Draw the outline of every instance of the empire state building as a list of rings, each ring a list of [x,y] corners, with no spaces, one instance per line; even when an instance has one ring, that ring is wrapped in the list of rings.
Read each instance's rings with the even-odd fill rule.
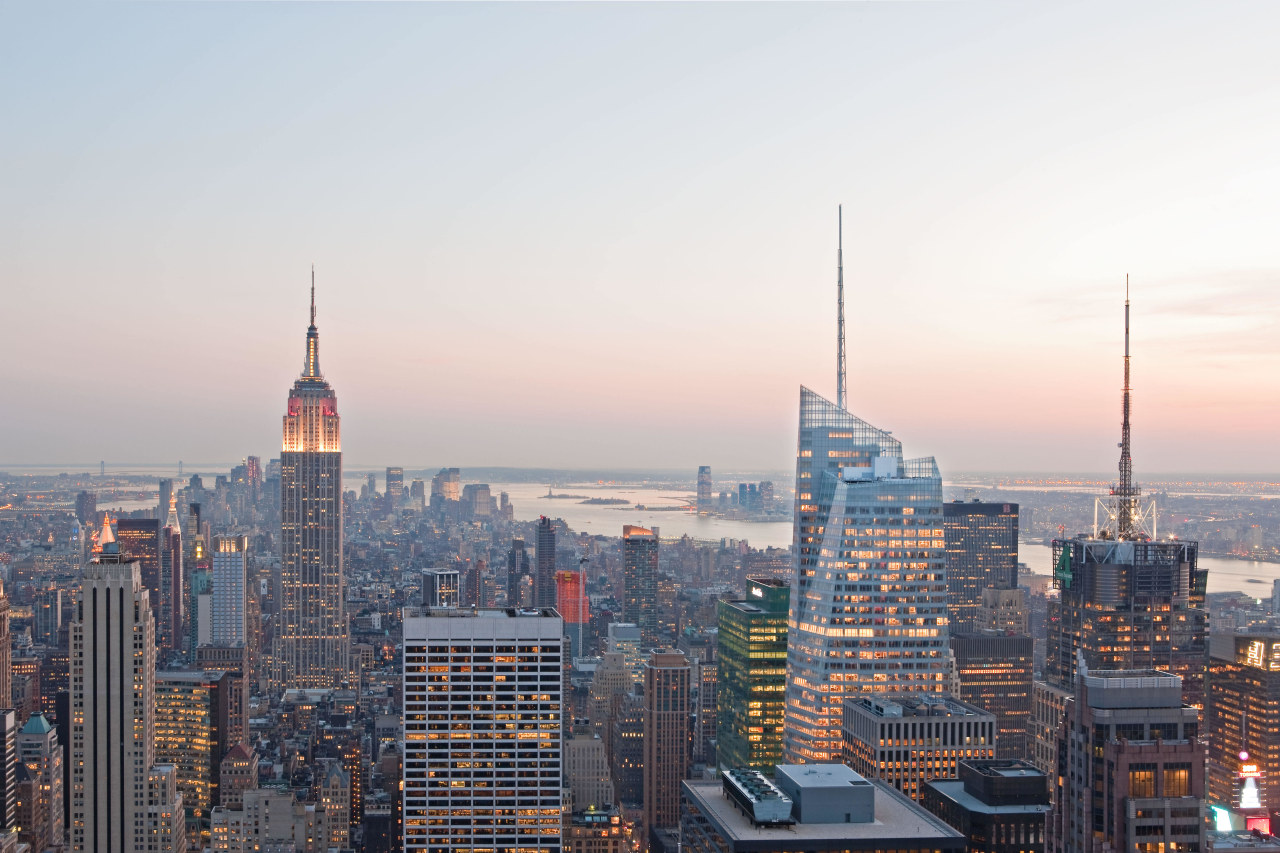
[[[334,391],[320,372],[313,280],[311,298],[311,323],[306,334],[306,351],[302,373],[292,387],[284,417],[281,462],[281,572],[282,600],[277,637],[275,679],[284,688],[334,688],[348,677],[349,629],[344,609],[342,486],[342,460],[340,448],[340,423]]]

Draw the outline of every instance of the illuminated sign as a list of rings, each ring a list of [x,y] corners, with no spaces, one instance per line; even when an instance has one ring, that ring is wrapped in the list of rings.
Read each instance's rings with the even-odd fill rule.
[[[1270,819],[1266,816],[1251,816],[1246,818],[1246,831],[1258,830],[1264,834],[1270,835]]]
[[[764,598],[764,592],[762,588],[753,586],[750,590],[751,595],[758,598]]]

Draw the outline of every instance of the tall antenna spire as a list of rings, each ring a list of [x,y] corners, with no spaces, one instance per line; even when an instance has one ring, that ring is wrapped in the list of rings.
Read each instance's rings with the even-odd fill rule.
[[[1117,518],[1117,539],[1129,539],[1133,537],[1135,517],[1138,507],[1139,490],[1135,488],[1133,481],[1131,450],[1131,427],[1130,423],[1131,401],[1130,368],[1130,315],[1129,278],[1126,273],[1126,295],[1124,311],[1125,342],[1124,351],[1124,381],[1122,403],[1122,438],[1120,443],[1119,482],[1116,490]]]
[[[314,263],[311,269],[311,294],[310,317],[310,324],[313,328],[315,325],[315,312],[316,314],[315,302]]]
[[[844,300],[842,245],[842,205],[838,205],[838,268],[837,272],[838,298],[838,340],[837,363],[837,405],[840,410],[847,410],[846,397],[846,369]]]

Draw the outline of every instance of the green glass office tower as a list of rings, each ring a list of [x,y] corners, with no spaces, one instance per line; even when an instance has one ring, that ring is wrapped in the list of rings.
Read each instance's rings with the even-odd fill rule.
[[[751,767],[771,773],[775,765],[781,762],[786,673],[787,625],[791,588],[787,581],[769,577],[747,578],[745,599],[739,600],[721,600],[717,602],[718,626],[717,750],[718,762],[723,768]]]

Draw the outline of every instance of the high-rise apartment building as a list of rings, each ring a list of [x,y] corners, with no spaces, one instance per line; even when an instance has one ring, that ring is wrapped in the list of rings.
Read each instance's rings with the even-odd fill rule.
[[[644,761],[643,780],[645,837],[651,837],[655,829],[677,827],[679,823],[680,786],[687,773],[689,759],[691,666],[684,653],[669,649],[654,649],[645,665],[643,702],[644,728]]]
[[[555,611],[485,610],[406,611],[403,625],[404,659],[403,687],[405,744],[403,785],[404,851],[555,850],[561,849],[563,677],[563,628]]]
[[[717,639],[718,653],[717,690],[717,763],[723,768],[753,767],[769,774],[782,758],[783,725],[787,648],[787,619],[789,610],[790,586],[788,582],[770,577],[747,578],[744,599],[717,601]]]
[[[556,570],[556,535],[554,522],[545,516],[540,516],[536,533],[534,589],[534,606],[538,608],[554,608],[557,603],[555,574]]]
[[[336,394],[320,372],[313,284],[311,314],[302,373],[291,390],[283,423],[283,442],[281,458],[281,578],[282,600],[277,631],[276,682],[302,688],[334,688],[347,680],[349,668],[349,624],[344,610],[342,464],[339,417],[336,407]]]
[[[1033,652],[1034,641],[1030,636],[987,631],[951,635],[951,646],[957,674],[958,698],[994,714],[997,719],[998,731],[996,759],[1026,759],[1031,754],[1027,739],[1032,705],[1032,687],[1034,671]]]
[[[1059,768],[1049,775],[1057,789],[1048,834],[1048,853],[1107,850],[1152,851],[1205,850],[1203,799],[1205,789],[1203,744],[1198,738],[1197,709],[1183,703],[1181,678],[1169,673],[1150,670],[1094,671],[1084,667],[1077,673],[1075,695],[1067,701],[1066,721],[1059,731]]]
[[[576,658],[584,655],[584,645],[590,618],[589,601],[585,593],[583,571],[560,571],[555,574],[557,595],[555,605],[564,622],[566,636],[570,639],[572,656]]]
[[[710,465],[698,467],[696,498],[696,507],[699,512],[706,512],[713,508],[713,483]]]
[[[1257,803],[1244,803],[1246,807],[1280,810],[1280,633],[1251,632],[1244,634],[1215,633],[1212,637],[1204,716],[1205,736],[1208,742],[1208,796],[1210,804],[1230,809],[1241,808],[1242,767],[1253,764],[1256,774],[1255,780]]]
[[[624,566],[624,596],[622,604],[622,621],[639,625],[644,649],[659,647],[657,593],[658,553],[659,541],[657,536],[652,530],[632,525],[624,525],[623,532]]]
[[[975,630],[983,591],[988,588],[1011,589],[1017,586],[1018,538],[1018,504],[953,501],[944,504],[943,527],[945,531],[949,621],[951,632],[963,633]]]
[[[947,688],[949,660],[941,474],[932,458],[904,461],[899,441],[802,386],[801,390],[793,551],[796,562],[790,600],[784,757],[790,763],[829,762],[840,757],[842,705],[845,698],[875,693],[940,692]]]
[[[212,598],[211,641],[213,645],[231,647],[245,644],[247,639],[246,600],[248,538],[243,535],[225,535],[215,537],[212,544]]]
[[[186,849],[182,798],[177,790],[175,769],[155,762],[155,657],[154,620],[148,591],[142,586],[140,566],[121,553],[108,522],[99,540],[100,555],[85,567],[71,631],[71,843],[74,853],[137,853],[144,851],[182,851]]]

